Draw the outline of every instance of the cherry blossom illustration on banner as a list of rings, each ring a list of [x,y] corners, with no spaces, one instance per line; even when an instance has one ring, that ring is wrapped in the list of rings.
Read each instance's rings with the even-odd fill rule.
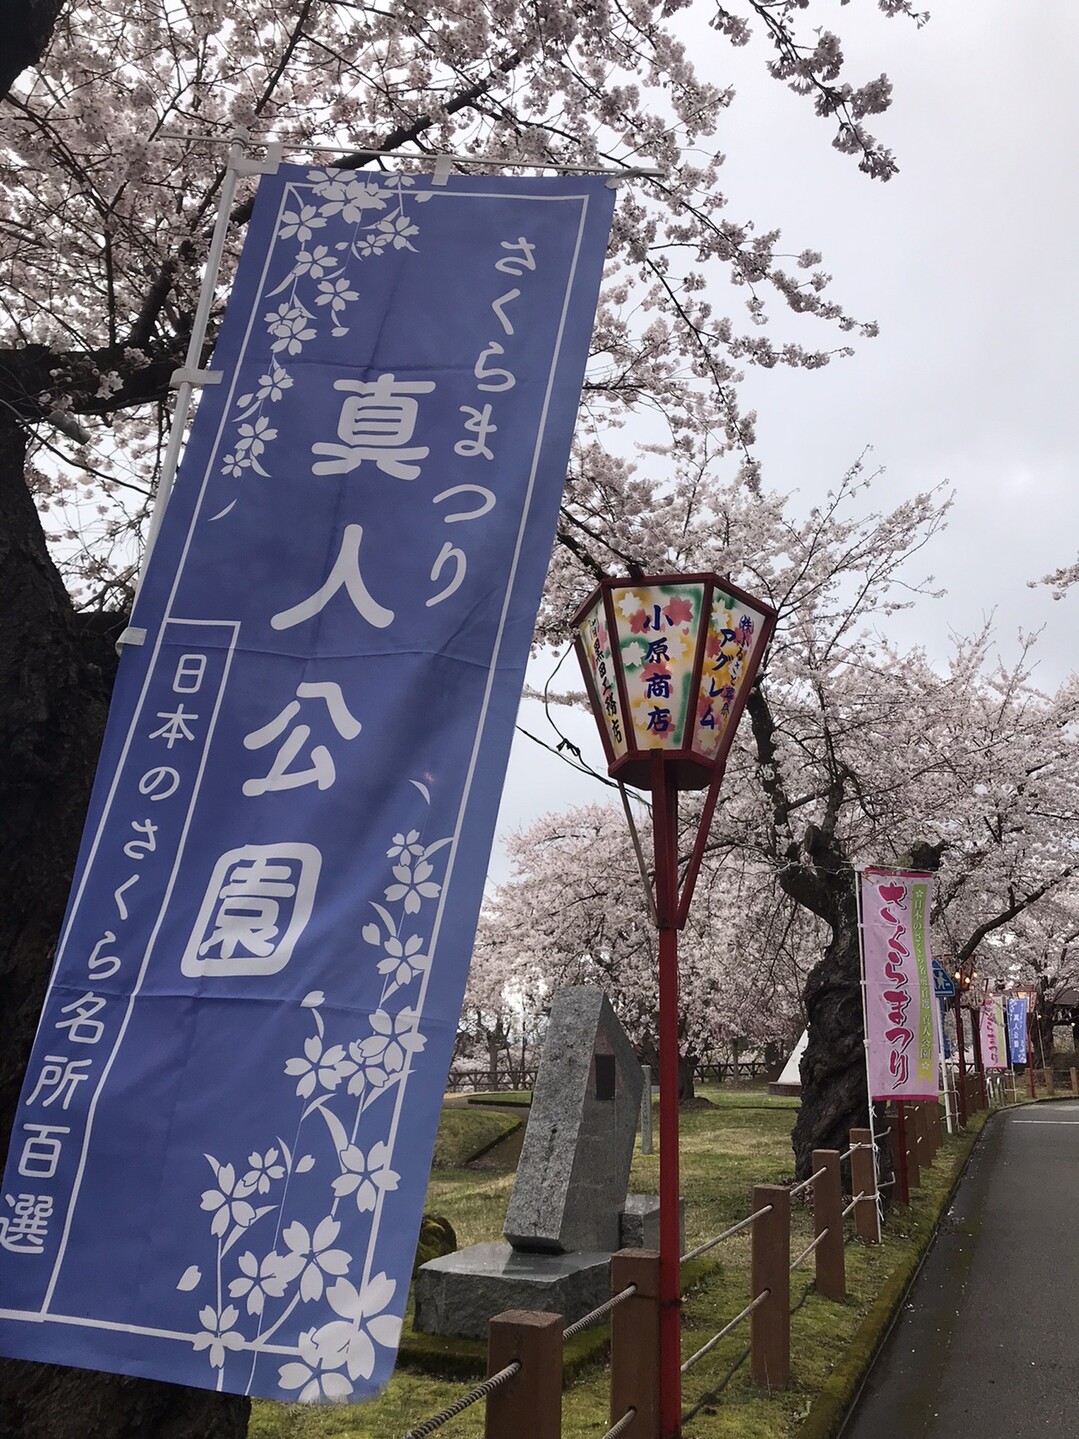
[[[422,843],[419,828],[395,834],[387,852],[394,881],[385,887],[385,903],[370,901],[380,920],[364,926],[362,963],[370,964],[369,948],[383,954],[375,966],[383,978],[377,1007],[362,1027],[331,1038],[322,1012],[328,1001],[323,991],[306,994],[300,1006],[312,1024],[299,1052],[283,1062],[299,1103],[288,1141],[261,1136],[245,1161],[223,1162],[206,1153],[213,1184],[201,1193],[200,1209],[208,1216],[213,1262],[189,1265],[176,1287],[192,1294],[202,1326],[192,1341],[223,1385],[227,1365],[250,1366],[251,1354],[279,1353],[293,1343],[300,1359],[280,1366],[281,1390],[299,1389],[299,1402],[348,1398],[356,1380],[372,1378],[377,1344],[395,1351],[402,1323],[398,1306],[390,1308],[398,1283],[382,1271],[363,1281],[376,1262],[377,1215],[383,1195],[396,1191],[401,1175],[393,1169],[392,1101],[426,1042],[419,1028],[420,989],[426,972],[433,904],[443,891],[434,866],[450,840]],[[324,1300],[339,1318],[305,1329],[305,1307]],[[321,1194],[322,1218],[305,1222],[291,1216],[290,1193],[305,1188],[300,1212],[307,1216],[320,1211],[311,1189]],[[227,1293],[230,1302],[218,1308],[213,1297]]]
[[[222,475],[239,479],[248,471],[268,479],[263,457],[278,433],[271,423],[271,410],[295,384],[289,363],[302,357],[306,346],[327,329],[334,340],[345,340],[351,331],[345,321],[349,307],[359,301],[365,271],[354,262],[379,257],[392,250],[418,252],[414,241],[421,229],[404,207],[409,199],[417,205],[431,199],[431,190],[417,187],[414,177],[400,174],[382,176],[377,182],[346,170],[313,170],[284,188],[277,228],[277,241],[295,241],[295,250],[284,279],[263,292],[263,303],[278,302],[262,316],[271,341],[269,362],[255,389],[236,398],[233,417],[237,437],[221,461]],[[288,247],[278,242],[276,255],[286,259]]]

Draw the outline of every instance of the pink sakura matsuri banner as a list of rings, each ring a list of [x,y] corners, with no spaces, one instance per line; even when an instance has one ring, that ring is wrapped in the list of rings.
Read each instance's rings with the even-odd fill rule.
[[[871,868],[860,872],[861,931],[870,1094],[873,1101],[937,1099],[938,1055],[928,923],[932,893],[932,875],[893,869]]]
[[[986,996],[980,1011],[980,1031],[983,1065],[986,1070],[1000,1071],[1009,1068],[1008,1063],[1003,1012],[1003,998],[998,995]]]

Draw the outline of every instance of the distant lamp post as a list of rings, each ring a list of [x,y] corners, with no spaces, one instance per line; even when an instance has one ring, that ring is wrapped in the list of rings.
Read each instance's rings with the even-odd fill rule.
[[[974,957],[959,962],[953,976],[955,983],[955,1012],[957,1032],[957,1053],[959,1076],[958,1090],[960,1127],[966,1127],[969,1115],[969,1109],[966,1076],[965,1040],[963,1030],[962,1011],[964,999],[969,999],[969,993],[976,974]],[[971,1015],[972,1032],[977,1033],[977,1020]]]
[[[574,615],[575,643],[612,779],[652,793],[655,870],[654,907],[659,936],[660,1072],[660,1295],[661,1439],[675,1439],[681,1426],[678,992],[677,931],[684,927],[735,731],[775,626],[776,611],[713,573],[604,580]],[[679,884],[678,790],[707,790],[694,844]]]

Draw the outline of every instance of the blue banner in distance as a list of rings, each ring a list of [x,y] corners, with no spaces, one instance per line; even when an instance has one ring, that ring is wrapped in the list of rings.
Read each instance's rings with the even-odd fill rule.
[[[264,177],[213,363],[222,381],[206,388],[133,620],[147,640],[125,650],[61,943],[22,1097],[0,1199],[0,1353],[293,1401],[358,1400],[376,1393],[392,1372],[434,1142],[520,691],[562,490],[613,205],[606,179],[421,178],[284,166]]]
[[[937,1001],[939,1007],[940,1015],[940,1030],[943,1048],[943,1057],[946,1061],[951,1058],[955,1052],[955,1048],[948,1034],[946,1026],[947,1013],[946,1000],[939,997]]]
[[[1006,1002],[1007,1016],[1007,1036],[1010,1059],[1013,1064],[1024,1064],[1028,1063],[1027,1024],[1028,1002],[1026,996],[1009,998]]]

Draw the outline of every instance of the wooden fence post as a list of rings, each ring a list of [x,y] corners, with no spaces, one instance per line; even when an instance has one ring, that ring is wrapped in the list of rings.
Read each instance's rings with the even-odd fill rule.
[[[908,1190],[920,1186],[920,1147],[918,1135],[917,1104],[903,1103],[906,1114],[905,1139],[906,1145]]]
[[[636,1286],[636,1294],[615,1307],[611,1315],[610,1382],[610,1423],[612,1428],[631,1408],[636,1410],[636,1417],[623,1433],[626,1439],[660,1439],[659,1296],[659,1254],[645,1249],[627,1249],[612,1255],[610,1271],[612,1296],[632,1285]],[[521,1426],[517,1435],[532,1433],[527,1426]]]
[[[751,1300],[767,1290],[767,1297],[751,1314],[751,1359],[753,1380],[758,1387],[785,1388],[789,1378],[790,1356],[790,1193],[786,1187],[762,1185],[753,1188],[752,1208],[754,1212],[771,1205],[770,1211],[756,1220],[752,1227]]]
[[[1072,1093],[1079,1096],[1079,1071],[1074,1066],[1070,1070]]]
[[[921,1168],[929,1168],[933,1162],[933,1149],[928,1106],[927,1102],[919,1102],[917,1106],[918,1114],[919,1162]]]
[[[909,1128],[914,1166],[918,1176],[913,1182],[917,1184],[921,1184],[921,1171],[926,1165],[926,1153],[924,1123],[924,1116],[921,1103],[916,1101],[910,1104],[910,1116],[911,1122]]]
[[[826,1297],[841,1303],[846,1297],[844,1224],[842,1214],[842,1193],[840,1156],[838,1151],[826,1150],[814,1150],[812,1158],[812,1168],[815,1175],[822,1168],[825,1172],[813,1180],[813,1208],[816,1237],[827,1231],[816,1250],[816,1289]]]
[[[507,1311],[490,1319],[488,1330],[488,1375],[495,1374],[516,1360],[521,1364],[520,1373],[488,1395],[486,1402],[485,1439],[519,1439],[524,1432],[532,1439],[560,1439],[563,1367],[562,1344],[563,1316],[522,1311]]]
[[[891,1117],[888,1139],[895,1180],[894,1191],[894,1201],[907,1207],[910,1202],[908,1179],[905,1128],[901,1103],[897,1102],[895,1106],[895,1112]],[[853,1192],[857,1192],[857,1187],[852,1185]]]
[[[1054,1072],[1052,1066],[1047,1066],[1043,1070],[1045,1087],[1047,1096],[1052,1097],[1054,1094]]]
[[[880,1243],[881,1239],[877,1201],[875,1160],[871,1131],[867,1128],[850,1130],[852,1190],[852,1198],[863,1193],[866,1197],[855,1203],[854,1214],[856,1230],[859,1237],[873,1243]]]

